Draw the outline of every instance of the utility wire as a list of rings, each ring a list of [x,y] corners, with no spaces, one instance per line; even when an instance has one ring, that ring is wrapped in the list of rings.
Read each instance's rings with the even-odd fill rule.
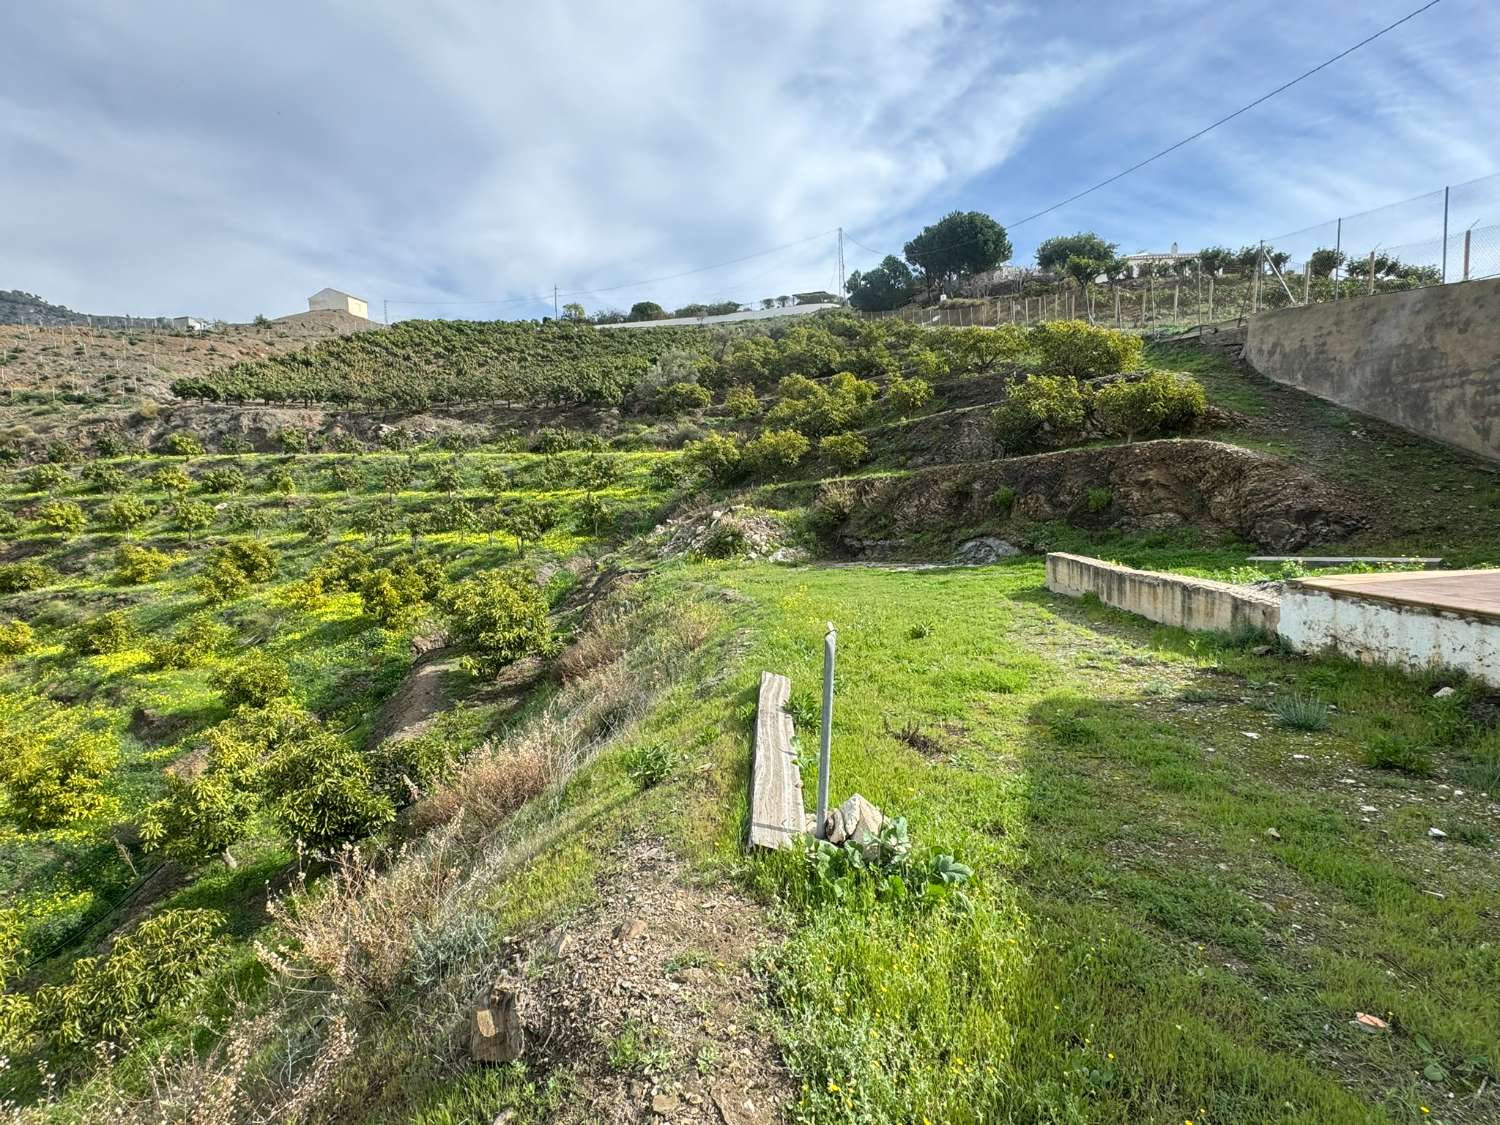
[[[1019,220],[1004,224],[1007,232],[1048,214],[1097,191],[1139,170],[1201,137],[1300,83],[1437,5],[1442,0],[1430,0],[1421,6],[1304,72],[1188,136],[1087,188]],[[972,244],[975,240],[971,238],[930,249],[934,252]],[[871,253],[878,253],[854,240],[846,230],[845,237]]]

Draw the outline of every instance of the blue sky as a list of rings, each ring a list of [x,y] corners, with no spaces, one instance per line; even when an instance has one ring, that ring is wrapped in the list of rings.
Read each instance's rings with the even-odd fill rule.
[[[534,316],[550,311],[550,300],[483,301],[549,294],[554,283],[592,310],[652,298],[666,305],[728,297],[745,301],[834,282],[833,227],[878,251],[895,250],[924,224],[955,208],[982,210],[1009,224],[1186,135],[1417,7],[1419,0],[985,3],[925,0],[749,5],[650,2],[544,5],[458,0],[229,4],[11,0],[0,45],[0,288],[22,288],[88,312],[201,315],[239,320],[296,311],[324,284],[350,290],[397,316]],[[1500,6],[1489,0],[1448,0],[1292,90],[1125,180],[1011,232],[1019,260],[1050,234],[1093,228],[1130,250],[1255,241],[1500,171],[1492,137],[1500,104]],[[1429,201],[1372,217],[1347,240],[1394,245],[1436,236],[1442,215]],[[1500,223],[1500,185],[1463,194],[1463,222]],[[792,247],[723,268],[627,287],[792,242]],[[850,245],[849,268],[872,265],[872,256]]]

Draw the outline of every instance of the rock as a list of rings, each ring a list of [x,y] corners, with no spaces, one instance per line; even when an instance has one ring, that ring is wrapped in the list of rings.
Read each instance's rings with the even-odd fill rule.
[[[679,1099],[677,1095],[670,1093],[662,1092],[654,1095],[651,1101],[651,1109],[653,1113],[665,1117],[675,1112],[679,1104]]]
[[[1433,826],[1428,828],[1428,836],[1433,839],[1440,840],[1447,838],[1447,833],[1439,828]]]
[[[1387,1030],[1389,1025],[1386,1021],[1376,1016],[1360,1012],[1356,1012],[1353,1024],[1362,1030],[1373,1033]]]
[[[1379,811],[1377,807],[1372,805],[1364,804],[1358,809],[1362,813],[1374,813]]]
[[[1444,699],[1449,697],[1455,694],[1455,689],[1450,686],[1442,686],[1433,693],[1433,698]]]
[[[839,809],[846,838],[861,847],[865,846],[878,836],[885,819],[881,810],[856,793],[846,800]]]
[[[419,634],[413,637],[410,644],[413,657],[420,657],[444,647],[448,644],[449,639],[446,633],[439,630]]]
[[[1272,651],[1272,646],[1268,645],[1258,645],[1251,648],[1251,653],[1256,656],[1268,656]]]
[[[1261,735],[1257,733],[1249,731],[1241,731],[1240,733],[1245,737],[1252,740],[1260,740]]]
[[[505,978],[495,980],[486,1005],[474,1009],[472,1013],[469,1052],[472,1059],[477,1062],[491,1064],[507,1063],[519,1059],[524,1048],[524,1030],[517,1008],[517,996],[514,988]]]
[[[1264,835],[1269,839],[1276,841],[1280,841],[1282,837],[1278,830],[1274,827],[1266,828]]]
[[[962,542],[956,549],[952,559],[955,564],[968,565],[982,565],[992,563],[1004,558],[1019,556],[1022,552],[1018,547],[1008,542],[992,536],[982,536]]]
[[[618,924],[613,931],[614,938],[623,945],[627,944],[643,935],[648,930],[648,923],[642,918],[638,916],[634,916]]]
[[[848,837],[843,821],[841,809],[836,807],[829,810],[825,824],[824,838],[827,842],[836,846],[843,844]]]

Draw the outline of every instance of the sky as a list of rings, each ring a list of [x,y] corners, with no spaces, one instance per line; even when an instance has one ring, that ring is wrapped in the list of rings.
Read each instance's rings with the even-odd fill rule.
[[[835,229],[845,228],[847,269],[867,268],[949,210],[982,210],[1009,227],[1018,263],[1050,235],[1093,229],[1129,251],[1250,243],[1294,232],[1288,248],[1331,243],[1333,219],[1435,191],[1437,195],[1346,223],[1346,246],[1398,246],[1439,239],[1443,188],[1500,172],[1492,137],[1500,103],[1500,7],[1491,0],[1447,0],[1260,107],[1120,181],[1034,221],[1018,222],[1207,125],[1419,6],[1422,0],[1315,0],[993,3],[929,0],[764,4],[576,1],[542,5],[496,0],[266,0],[252,5],[154,0],[9,0],[0,45],[0,289],[19,288],[87,313],[201,316],[239,321],[302,311],[310,293],[329,285],[368,299],[373,317],[520,318],[551,314],[553,288],[590,310],[769,296],[836,285]],[[1500,223],[1500,183],[1455,190],[1452,226]]]

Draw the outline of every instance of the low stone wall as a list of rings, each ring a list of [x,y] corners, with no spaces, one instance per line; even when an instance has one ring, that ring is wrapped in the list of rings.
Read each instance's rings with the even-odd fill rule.
[[[1334,651],[1364,663],[1390,665],[1412,671],[1455,668],[1491,685],[1500,687],[1500,618],[1490,614],[1411,604],[1340,590],[1333,578],[1293,581],[1284,588],[1281,601],[1280,636],[1293,649],[1307,653]]]
[[[1091,592],[1107,605],[1143,616],[1156,622],[1193,631],[1227,631],[1247,626],[1274,636],[1279,631],[1280,605],[1274,596],[1231,584],[1165,573],[1136,570],[1087,557],[1058,552],[1047,554],[1046,579],[1048,590],[1075,598]]]

